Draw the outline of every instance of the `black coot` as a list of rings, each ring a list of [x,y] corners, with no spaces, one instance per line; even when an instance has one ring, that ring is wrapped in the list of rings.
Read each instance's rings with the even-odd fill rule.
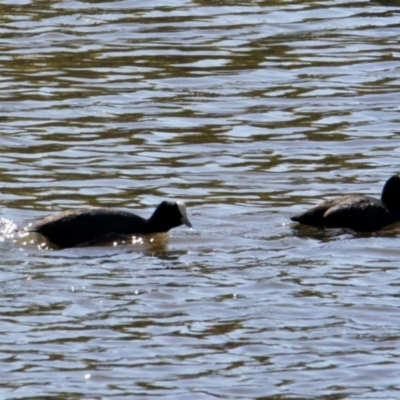
[[[183,224],[192,227],[187,215],[185,203],[181,202],[163,201],[156,209],[149,219],[145,219],[132,213],[112,208],[95,208],[71,210],[63,211],[46,217],[28,230],[39,233],[48,239],[48,241],[60,248],[64,248],[73,247],[79,245],[92,244],[105,238],[109,238],[127,235],[142,235],[163,232],[167,232],[171,229],[179,226]]]
[[[385,183],[380,200],[368,196],[356,195],[349,195],[328,200],[323,201],[302,214],[297,215],[291,218],[291,220],[307,225],[326,227],[339,227],[350,228],[357,231],[375,231],[394,223],[400,221],[400,176],[393,176]]]

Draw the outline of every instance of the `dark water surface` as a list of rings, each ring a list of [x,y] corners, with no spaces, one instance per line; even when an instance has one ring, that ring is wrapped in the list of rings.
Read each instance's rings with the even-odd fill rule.
[[[386,178],[400,171],[400,9],[384,1],[114,1],[19,1],[0,2],[0,141],[1,203],[0,282],[1,303],[0,346],[0,393],[2,398],[113,399],[400,399],[400,227],[371,234],[299,227],[288,219],[322,198],[350,192],[379,196]],[[32,237],[9,237],[15,225],[22,227],[52,212],[74,207],[119,206],[148,217],[162,199],[185,200],[195,229],[182,228],[135,243],[54,251],[40,249]]]

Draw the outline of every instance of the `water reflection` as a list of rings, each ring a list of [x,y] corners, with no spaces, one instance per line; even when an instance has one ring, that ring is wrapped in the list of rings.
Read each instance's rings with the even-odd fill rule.
[[[374,3],[380,3],[384,5],[391,6],[399,6],[400,4],[400,2],[397,0],[373,0]]]
[[[142,4],[120,1],[1,2],[2,37],[0,118],[2,122],[0,160],[2,217],[9,222],[0,221],[2,320],[2,386],[5,397],[97,397],[230,398],[340,398],[375,397],[397,398],[398,362],[398,227],[369,235],[340,230],[323,230],[291,224],[289,218],[315,199],[347,193],[378,194],[385,178],[400,171],[398,127],[398,52],[399,22],[397,9],[381,2],[355,1],[318,3],[305,1],[235,3],[198,1],[168,2],[156,0]],[[52,251],[38,249],[36,238],[15,236],[15,226],[22,227],[56,210],[94,206],[152,209],[164,198],[185,200],[197,230],[176,229],[168,235],[151,237],[154,241]]]

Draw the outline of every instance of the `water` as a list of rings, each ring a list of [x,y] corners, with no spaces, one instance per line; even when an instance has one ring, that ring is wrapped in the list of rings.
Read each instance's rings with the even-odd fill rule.
[[[3,398],[145,399],[323,399],[398,398],[399,342],[399,227],[370,234],[299,227],[288,219],[325,197],[351,192],[379,196],[386,178],[400,171],[400,153],[398,92],[400,85],[400,9],[384,1],[299,1],[271,2],[59,1],[48,2],[4,1],[0,4],[0,90],[0,170],[2,178],[1,200],[0,285],[1,301],[0,392]],[[22,227],[51,213],[70,208],[96,206],[118,206],[148,217],[161,200],[167,199],[185,200],[194,229],[181,228],[134,243],[56,251],[42,250],[35,238],[12,235],[15,225]]]

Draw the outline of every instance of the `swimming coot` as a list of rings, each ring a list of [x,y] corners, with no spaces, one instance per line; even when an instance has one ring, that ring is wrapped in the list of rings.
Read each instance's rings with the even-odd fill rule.
[[[171,229],[179,226],[183,224],[192,227],[187,215],[185,203],[181,202],[163,201],[156,209],[149,219],[145,219],[132,213],[112,208],[95,208],[71,210],[63,211],[46,217],[28,230],[42,235],[59,248],[65,248],[94,243],[105,238],[111,238],[126,235],[142,235],[163,232],[167,232]]]
[[[400,176],[393,176],[388,179],[384,186],[380,200],[368,196],[356,195],[349,195],[323,201],[302,214],[297,215],[291,218],[291,220],[307,225],[325,227],[339,227],[350,228],[357,231],[362,231],[369,232],[378,230],[386,226],[394,223],[400,221]]]

